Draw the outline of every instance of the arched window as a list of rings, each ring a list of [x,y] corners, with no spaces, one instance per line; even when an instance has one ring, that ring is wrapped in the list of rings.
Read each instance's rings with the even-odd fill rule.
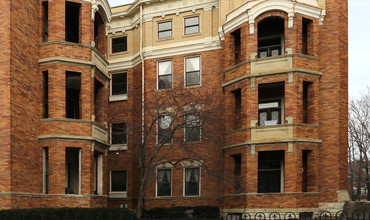
[[[270,17],[263,20],[258,23],[258,58],[277,56],[283,54],[284,48],[284,19],[280,17]]]

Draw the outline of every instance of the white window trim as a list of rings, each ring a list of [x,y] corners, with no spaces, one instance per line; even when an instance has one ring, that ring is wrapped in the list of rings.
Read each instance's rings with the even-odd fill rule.
[[[197,35],[201,33],[201,21],[200,14],[193,14],[195,15],[184,16],[183,19],[183,36],[186,36]],[[199,31],[195,33],[186,34],[185,31],[186,27],[185,26],[185,21],[187,18],[191,18],[193,17],[198,17],[198,21]]]
[[[200,55],[193,55],[195,56],[190,56],[184,57],[184,87],[187,88],[197,87],[202,86],[202,56]],[[194,57],[199,57],[199,73],[200,83],[197,85],[193,85],[187,86],[186,83],[187,78],[186,77],[187,70],[186,67],[186,60],[190,58],[196,58]]]
[[[157,90],[161,91],[162,90],[166,90],[173,89],[174,77],[174,71],[173,60],[171,59],[167,59],[165,60],[158,60],[157,63],[157,71],[156,75],[157,79]],[[159,63],[162,62],[167,62],[170,61],[171,63],[171,73],[172,77],[171,88],[159,89]]]
[[[115,36],[110,38],[110,44],[109,51],[110,55],[115,55],[125,53],[129,52],[128,51],[128,36],[126,35],[122,35],[118,36]],[[126,37],[127,50],[126,51],[116,52],[114,54],[112,50],[113,46],[112,40],[116,38],[120,38],[121,37]]]
[[[200,197],[201,195],[201,176],[202,178],[201,169],[202,171],[201,166],[197,166],[193,165],[194,166],[184,166],[183,169],[183,196],[186,197]],[[185,169],[187,168],[199,168],[199,194],[197,195],[185,195],[185,190],[186,180]]]
[[[111,146],[109,147],[109,151],[124,151],[128,150],[128,131],[127,122],[116,122],[114,123],[110,123],[110,142]],[[112,144],[112,124],[117,124],[119,123],[126,123],[126,144]]]
[[[159,167],[161,168],[156,168],[156,174],[155,189],[155,193],[156,197],[163,198],[168,197],[172,197],[173,185],[173,169],[169,167]],[[170,169],[171,175],[171,192],[170,196],[159,196],[158,193],[158,170],[162,170],[160,169]]]
[[[111,102],[116,101],[120,101],[127,100],[128,96],[128,92],[129,88],[128,83],[128,73],[127,71],[123,71],[121,72],[111,73],[110,91],[109,101]],[[127,89],[126,94],[112,95],[112,77],[113,79],[112,75],[117,74],[123,74],[126,73],[126,77]]]
[[[122,170],[110,170],[109,175],[110,175],[109,182],[110,180],[109,185],[109,198],[127,198],[128,181],[128,171],[126,170],[120,169]],[[112,171],[126,171],[126,191],[112,191]]]

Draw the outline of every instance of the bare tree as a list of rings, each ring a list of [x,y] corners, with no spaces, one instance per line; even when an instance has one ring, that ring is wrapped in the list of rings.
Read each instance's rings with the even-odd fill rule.
[[[224,108],[219,103],[214,101],[214,91],[210,92],[206,94],[184,89],[173,89],[171,90],[153,92],[151,96],[146,99],[142,106],[142,120],[138,120],[134,126],[133,130],[140,131],[140,135],[136,134],[136,140],[134,144],[135,151],[135,155],[138,159],[139,177],[139,188],[136,212],[138,220],[142,217],[143,203],[145,193],[149,186],[152,180],[156,178],[156,168],[161,165],[166,164],[170,164],[176,168],[179,163],[186,161],[193,161],[203,165],[207,162],[207,157],[196,152],[199,146],[191,144],[183,144],[188,141],[205,143],[214,142],[222,142],[222,123],[220,111]]]
[[[349,105],[349,115],[348,119],[349,129],[349,162],[350,182],[351,188],[349,191],[352,199],[361,200],[361,191],[362,186],[365,186],[367,181],[369,181],[369,170],[370,136],[370,88],[368,87],[366,91],[362,92],[360,97],[356,98],[350,100]],[[355,182],[357,185],[357,191],[355,196],[353,193],[353,189],[355,186]]]

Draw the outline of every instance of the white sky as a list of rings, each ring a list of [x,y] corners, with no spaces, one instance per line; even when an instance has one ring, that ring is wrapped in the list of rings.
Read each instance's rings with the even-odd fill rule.
[[[358,96],[360,91],[365,89],[368,84],[370,87],[370,17],[368,13],[370,13],[370,0],[348,0],[349,8],[349,96],[351,97]],[[133,0],[108,0],[111,6],[112,7],[120,5],[128,4],[133,2]]]

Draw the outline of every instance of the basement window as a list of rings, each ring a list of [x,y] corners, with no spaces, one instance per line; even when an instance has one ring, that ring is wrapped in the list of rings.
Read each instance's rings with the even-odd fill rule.
[[[123,36],[119,37],[111,38],[111,43],[112,47],[111,49],[112,53],[116,53],[123,52],[127,51],[127,36]]]
[[[79,43],[79,38],[80,32],[79,28],[80,20],[80,10],[81,4],[76,3],[67,1],[65,11],[66,9],[65,20],[65,40],[68,42]]]
[[[259,125],[261,126],[265,126],[281,124],[284,114],[283,115],[284,105],[284,83],[274,83],[270,84],[263,84],[258,86],[258,95]]]
[[[276,56],[282,55],[284,50],[284,19],[280,17],[270,17],[263,20],[258,23],[258,57],[260,58]]]
[[[43,112],[43,118],[48,118],[49,116],[49,107],[48,103],[49,99],[48,88],[48,71],[43,71],[42,74],[43,79],[42,80],[42,94]]]
[[[67,71],[66,74],[66,118],[79,119],[80,117],[80,99],[81,79],[81,75],[80,73]]]
[[[241,89],[237,89],[232,92],[234,95],[234,121],[235,121],[234,125],[235,129],[237,129],[241,128],[242,123],[241,114]]]
[[[68,194],[80,194],[80,181],[81,175],[80,177],[81,172],[80,168],[81,166],[80,161],[81,155],[81,149],[79,148],[66,148],[66,157],[65,161],[66,169],[66,176],[65,181],[66,179],[66,183],[65,193]]]
[[[233,35],[234,41],[234,56],[235,64],[238,64],[241,60],[241,34],[240,29],[238,29],[231,33],[232,37]]]
[[[258,154],[258,193],[280,193],[284,191],[284,151],[259,151]]]
[[[110,187],[109,198],[126,198],[127,196],[127,171],[125,170],[111,170],[110,175]]]
[[[43,40],[44,42],[48,42],[49,32],[48,27],[49,23],[48,16],[49,13],[48,8],[48,1],[44,1],[43,3],[42,1],[43,11],[43,32],[44,32],[43,36]]]

